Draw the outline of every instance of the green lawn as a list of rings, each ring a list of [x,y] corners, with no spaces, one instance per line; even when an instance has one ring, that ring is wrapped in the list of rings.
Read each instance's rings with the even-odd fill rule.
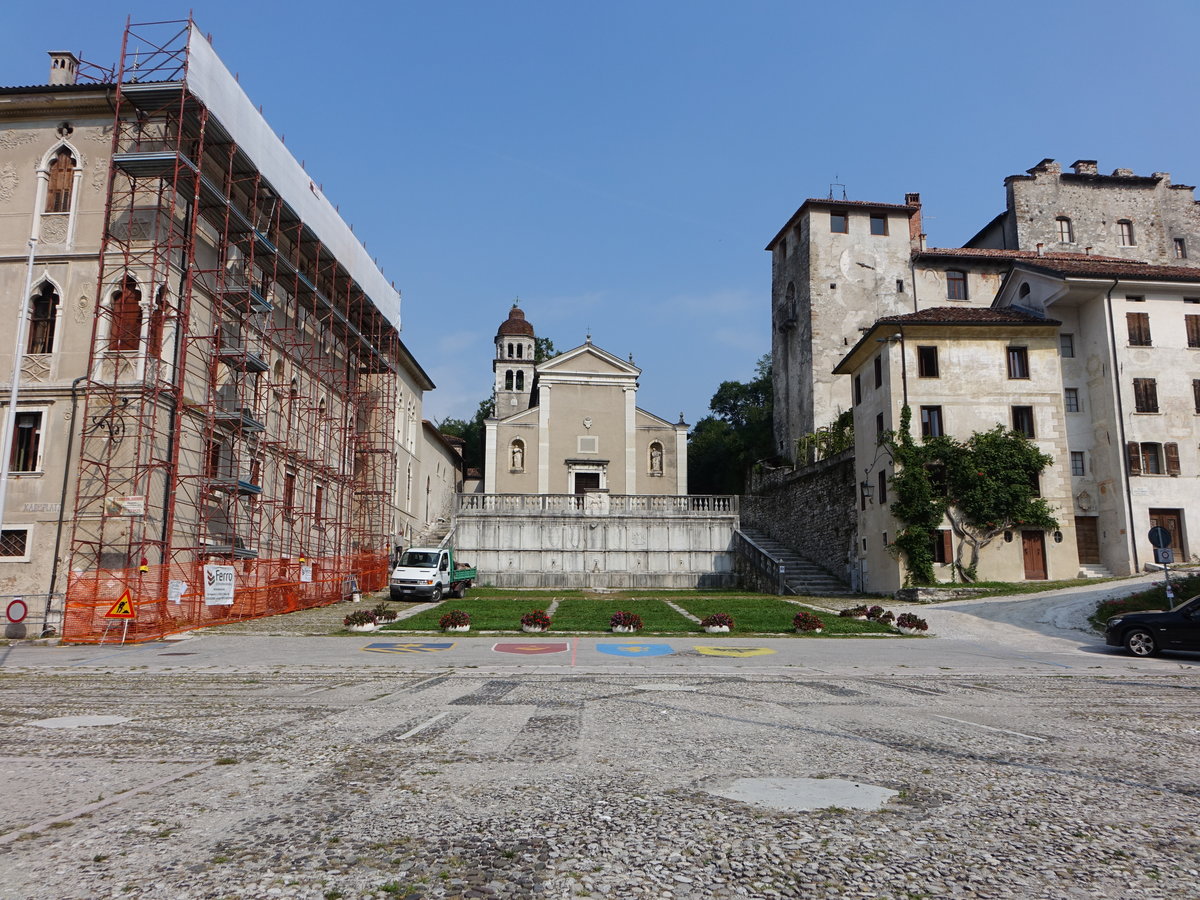
[[[527,612],[548,606],[550,598],[492,599],[468,596],[462,599],[448,598],[436,607],[384,627],[381,631],[439,631],[438,619],[453,608],[467,612],[471,619],[472,630],[502,630],[521,631],[520,618]]]
[[[696,625],[672,609],[660,599],[640,598],[584,598],[574,597],[563,600],[553,618],[553,630],[592,632],[609,632],[609,619],[617,610],[635,613],[641,617],[643,624],[643,633],[662,633],[685,634],[696,630]]]
[[[825,622],[825,634],[891,633],[893,629],[877,623],[852,619],[794,604],[772,597],[741,598],[713,597],[698,597],[674,600],[677,604],[701,619],[716,613],[726,613],[734,619],[735,627],[731,633],[793,633],[792,622],[795,615],[802,610],[811,612]],[[697,631],[702,631],[699,626],[692,626]]]

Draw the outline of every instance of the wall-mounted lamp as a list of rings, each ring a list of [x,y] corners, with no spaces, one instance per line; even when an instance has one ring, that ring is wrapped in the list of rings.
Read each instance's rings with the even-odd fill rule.
[[[860,483],[860,488],[862,492],[862,495],[865,500],[869,501],[873,500],[874,486],[868,481],[865,480]]]

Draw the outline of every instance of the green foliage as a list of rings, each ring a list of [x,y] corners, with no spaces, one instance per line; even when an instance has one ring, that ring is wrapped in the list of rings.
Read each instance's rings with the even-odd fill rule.
[[[555,350],[552,340],[547,337],[535,337],[534,342],[534,363],[536,364],[559,355],[559,351]]]
[[[768,353],[757,362],[755,377],[751,382],[723,381],[709,403],[712,416],[706,416],[695,425],[689,437],[688,460],[689,492],[701,494],[733,494],[744,492],[747,472],[755,462],[774,455],[771,361]]]
[[[834,422],[802,437],[797,440],[796,459],[798,463],[809,463],[830,457],[854,447],[853,410],[846,410],[841,413]]]
[[[464,440],[464,463],[467,468],[477,468],[482,471],[484,464],[484,445],[485,433],[484,420],[491,417],[494,411],[494,399],[488,398],[480,403],[475,416],[469,421],[450,418],[443,420],[438,427],[442,433],[459,437]]]
[[[903,525],[892,547],[905,558],[909,584],[933,584],[933,541],[944,516],[960,539],[954,567],[964,581],[974,581],[981,551],[1006,530],[1019,528],[1051,530],[1059,526],[1048,503],[1036,491],[1039,475],[1053,460],[1022,435],[998,425],[989,431],[974,433],[964,442],[945,436],[929,439],[917,446],[910,435],[911,409],[903,407],[899,432],[885,434],[882,442],[892,454],[896,469],[891,480],[896,498],[889,509]],[[965,546],[970,548],[970,559],[965,565],[962,558]]]

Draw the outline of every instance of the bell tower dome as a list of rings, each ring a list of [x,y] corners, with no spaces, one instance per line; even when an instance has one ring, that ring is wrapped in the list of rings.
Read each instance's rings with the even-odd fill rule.
[[[535,333],[532,325],[526,320],[524,312],[514,302],[507,319],[500,325],[495,339],[496,351],[493,362],[494,378],[494,414],[498,419],[529,409],[535,369]]]

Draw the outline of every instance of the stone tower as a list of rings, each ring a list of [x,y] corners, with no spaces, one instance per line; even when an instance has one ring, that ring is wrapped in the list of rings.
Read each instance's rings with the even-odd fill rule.
[[[495,339],[496,351],[493,363],[494,375],[494,416],[499,419],[529,409],[535,369],[535,333],[533,327],[525,318],[524,312],[514,303],[506,320],[500,325]]]

